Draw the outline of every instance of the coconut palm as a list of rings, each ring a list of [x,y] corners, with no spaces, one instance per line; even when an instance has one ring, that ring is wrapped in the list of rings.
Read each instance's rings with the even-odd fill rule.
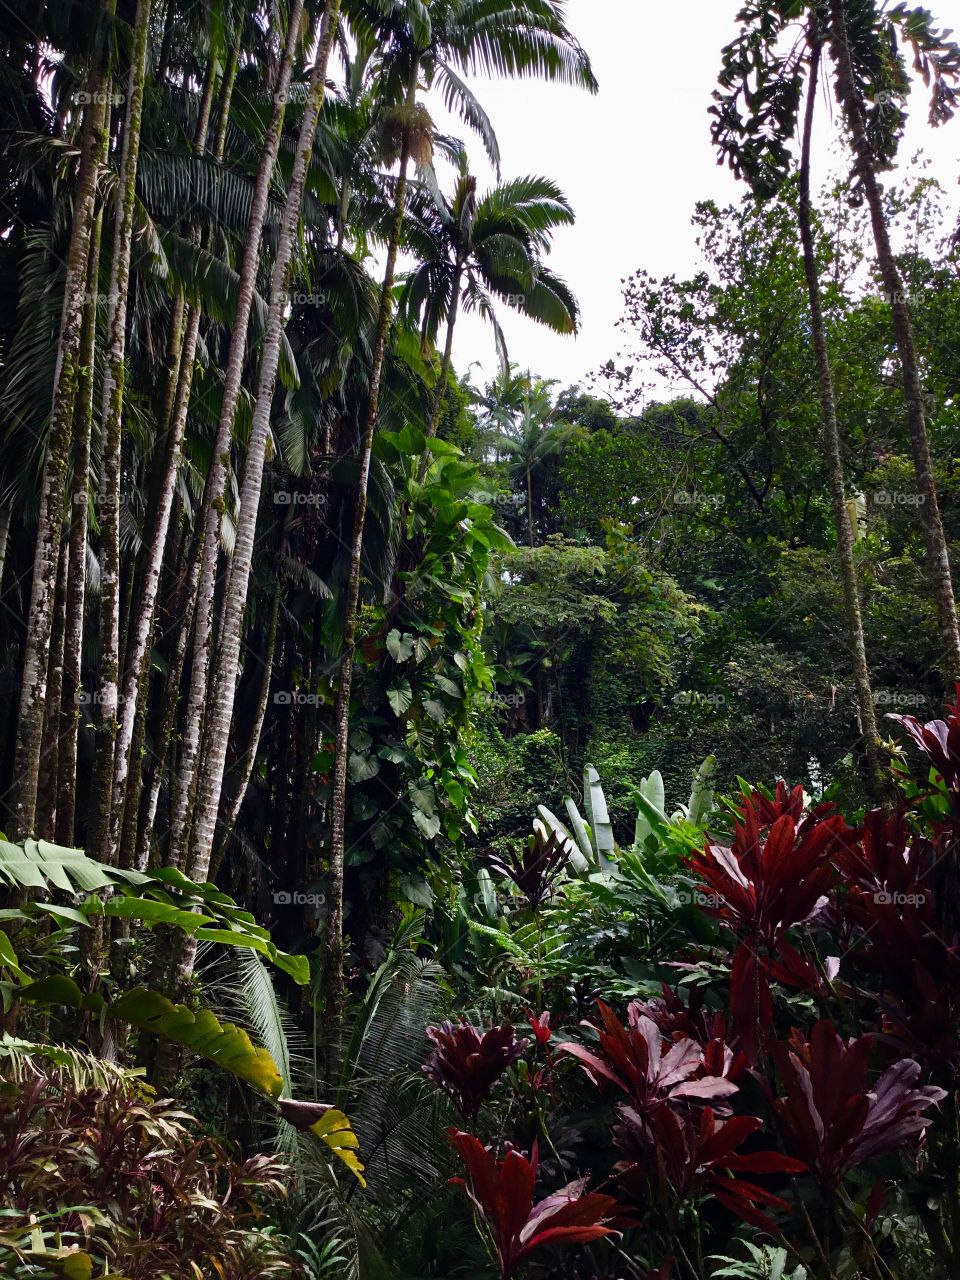
[[[517,412],[499,410],[497,425],[485,435],[485,442],[507,458],[507,471],[513,488],[526,494],[528,541],[531,547],[536,546],[535,510],[538,504],[538,488],[546,463],[560,454],[578,430],[574,425],[556,420],[551,396],[552,380],[532,379],[527,373],[526,384]]]
[[[433,182],[427,184],[422,198],[412,203],[405,244],[416,254],[419,263],[404,284],[400,305],[409,322],[418,326],[423,340],[434,342],[445,328],[443,353],[426,434],[434,435],[440,422],[452,359],[454,333],[459,310],[478,313],[490,322],[503,365],[508,363],[505,339],[495,313],[495,299],[561,334],[577,332],[578,302],[566,284],[543,264],[542,258],[549,252],[553,230],[574,223],[574,211],[556,184],[545,178],[529,177],[499,184],[480,197],[476,180],[468,171],[465,151],[460,153],[456,188],[448,201]]]

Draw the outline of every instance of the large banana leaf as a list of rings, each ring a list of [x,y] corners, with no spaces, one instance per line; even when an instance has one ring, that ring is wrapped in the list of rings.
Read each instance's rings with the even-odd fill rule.
[[[78,923],[76,912],[83,917],[106,916],[134,919],[151,928],[161,925],[177,927],[199,939],[256,951],[303,986],[309,981],[308,957],[290,955],[276,948],[267,930],[212,883],[197,884],[174,868],[161,868],[148,874],[106,866],[86,856],[81,850],[29,839],[21,846],[0,840],[0,881],[17,888],[64,892],[75,896],[90,894],[76,908],[46,903],[35,904],[26,911],[43,910]],[[113,895],[104,900],[96,891],[111,888]]]

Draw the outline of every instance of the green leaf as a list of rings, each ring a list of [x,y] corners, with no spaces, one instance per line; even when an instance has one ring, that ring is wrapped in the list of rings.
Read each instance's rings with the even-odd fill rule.
[[[413,814],[414,822],[425,838],[432,840],[439,834],[441,827],[441,819],[435,814],[429,815],[418,809],[414,809]]]
[[[408,711],[412,703],[413,695],[409,680],[404,680],[390,686],[387,691],[388,702],[395,715],[401,717]]]
[[[388,633],[386,640],[386,646],[389,654],[396,662],[404,662],[412,656],[414,651],[414,641],[412,637],[406,634],[401,634],[399,630],[395,628]]]

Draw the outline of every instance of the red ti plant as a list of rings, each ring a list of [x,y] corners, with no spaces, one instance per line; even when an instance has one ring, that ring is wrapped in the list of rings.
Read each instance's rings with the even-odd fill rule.
[[[714,896],[716,905],[705,909],[725,923],[740,939],[732,966],[730,1005],[733,1028],[740,1034],[744,1050],[754,1060],[758,1042],[772,1024],[772,1006],[769,989],[770,965],[786,932],[809,917],[837,878],[830,859],[857,842],[857,835],[840,816],[829,812],[829,806],[819,806],[801,817],[802,791],[787,792],[781,784],[774,802],[754,793],[740,808],[741,821],[734,823],[734,840],[730,847],[707,840],[703,850],[692,855],[688,863],[701,878],[701,889]]]
[[[620,1207],[611,1196],[586,1191],[586,1179],[578,1179],[534,1205],[533,1201],[538,1165],[536,1144],[529,1159],[516,1150],[510,1150],[499,1164],[478,1139],[467,1133],[451,1129],[447,1132],[467,1167],[468,1180],[454,1179],[455,1183],[464,1186],[471,1201],[490,1232],[501,1276],[505,1280],[514,1275],[518,1266],[535,1250],[547,1244],[579,1244],[588,1243],[616,1233],[612,1223]]]
[[[434,1047],[422,1069],[425,1075],[449,1095],[466,1119],[475,1122],[480,1107],[502,1075],[521,1058],[529,1043],[527,1039],[517,1039],[514,1028],[509,1025],[491,1028],[484,1033],[464,1021],[458,1025],[445,1021],[438,1027],[426,1027],[426,1035]]]
[[[559,1049],[574,1056],[594,1083],[610,1082],[629,1096],[638,1113],[646,1115],[669,1103],[688,1101],[713,1101],[736,1093],[736,1085],[721,1074],[711,1074],[706,1068],[706,1048],[690,1038],[667,1039],[637,1001],[628,1006],[628,1026],[622,1024],[609,1006],[597,1000],[602,1025],[584,1024],[596,1033],[599,1043],[599,1054],[577,1043],[569,1042],[558,1045]],[[715,1066],[724,1067],[723,1054],[714,1057]]]
[[[512,880],[525,898],[532,911],[536,912],[553,891],[565,868],[568,860],[567,850],[556,833],[552,832],[547,835],[538,829],[531,834],[519,850],[513,849],[505,856],[493,855],[488,860],[489,869],[502,876]]]
[[[672,1107],[661,1108],[647,1120],[632,1107],[620,1107],[621,1121],[613,1133],[617,1146],[628,1159],[617,1166],[625,1186],[638,1198],[651,1195],[680,1200],[710,1194],[740,1219],[776,1235],[778,1228],[763,1208],[788,1212],[791,1206],[779,1196],[738,1175],[798,1174],[806,1171],[805,1163],[771,1150],[739,1154],[736,1148],[761,1127],[761,1120],[750,1116],[718,1117],[709,1106],[696,1113],[678,1114]]]
[[[945,881],[952,861],[942,848],[941,833],[934,832],[932,838],[912,835],[902,811],[888,817],[878,810],[866,815],[862,844],[839,859],[845,889],[838,908],[850,931],[849,952],[852,965],[876,979],[882,994],[878,998],[884,1017],[883,1037],[900,1053],[916,1058],[942,1082],[951,1085],[960,1071],[960,1044],[955,1030],[960,1022],[960,924],[950,919],[950,911],[941,905],[941,896],[951,903],[957,898],[952,885]]]
[[[902,1059],[890,1066],[871,1086],[868,1068],[870,1053],[875,1037],[868,1035],[844,1043],[831,1022],[824,1020],[814,1025],[808,1041],[796,1028],[789,1041],[774,1045],[774,1055],[786,1095],[774,1102],[774,1110],[788,1146],[813,1170],[824,1184],[836,1187],[849,1171],[877,1155],[898,1149],[922,1133],[932,1120],[923,1113],[947,1096],[944,1090],[934,1086],[916,1086],[922,1069],[914,1060]]]
[[[960,799],[960,682],[956,686],[956,702],[947,708],[947,719],[922,723],[914,716],[891,715],[887,717],[900,723],[919,749],[942,779],[946,787],[956,799]]]

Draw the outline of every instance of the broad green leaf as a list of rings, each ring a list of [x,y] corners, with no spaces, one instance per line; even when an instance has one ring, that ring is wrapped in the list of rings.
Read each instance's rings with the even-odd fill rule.
[[[388,702],[395,715],[399,717],[403,716],[410,707],[413,699],[412,689],[409,681],[404,680],[390,686],[387,691]]]

